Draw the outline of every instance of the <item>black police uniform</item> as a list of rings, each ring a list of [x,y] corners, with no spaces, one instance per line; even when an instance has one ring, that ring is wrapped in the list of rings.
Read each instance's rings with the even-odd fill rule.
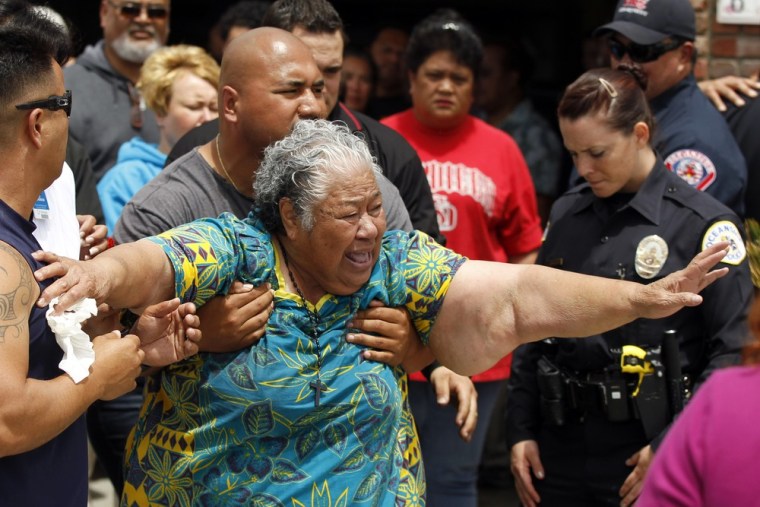
[[[743,96],[746,105],[739,107],[729,103],[727,109],[723,115],[744,156],[748,173],[745,196],[745,217],[760,221],[760,180],[760,142],[758,142],[758,131],[760,131],[760,99]]]
[[[507,428],[509,446],[524,440],[537,440],[546,479],[533,481],[541,496],[541,507],[556,505],[563,506],[620,505],[619,489],[632,468],[625,465],[625,460],[649,443],[658,444],[646,437],[640,420],[632,417],[620,422],[611,422],[600,405],[586,403],[570,414],[564,426],[550,425],[542,413],[536,370],[542,355],[579,378],[598,377],[605,368],[619,369],[619,358],[610,351],[626,345],[657,347],[665,330],[676,329],[680,336],[680,356],[683,372],[700,383],[714,368],[736,363],[747,336],[746,317],[753,291],[739,231],[739,220],[729,209],[708,195],[697,191],[665,168],[660,159],[637,194],[618,194],[606,199],[596,198],[586,183],[566,192],[553,207],[537,263],[570,271],[646,283],[654,281],[682,268],[703,248],[704,239],[719,228],[722,221],[728,221],[736,246],[728,256],[739,265],[730,265],[729,274],[703,291],[704,302],[698,307],[684,309],[669,318],[657,320],[641,319],[606,333],[585,339],[556,339],[522,346],[514,353],[507,403]],[[648,280],[637,273],[637,258],[644,259],[636,250],[652,235],[658,235],[668,248],[661,270]]]
[[[668,167],[699,190],[705,191],[729,207],[740,217],[744,218],[744,195],[747,179],[747,170],[743,156],[732,134],[721,115],[700,90],[691,75],[649,102],[658,123],[654,133],[653,146]]]

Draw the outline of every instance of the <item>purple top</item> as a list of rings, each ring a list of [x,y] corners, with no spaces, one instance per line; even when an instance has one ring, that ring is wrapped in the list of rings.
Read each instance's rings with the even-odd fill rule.
[[[662,506],[678,506],[691,507],[729,505],[734,506],[760,506],[758,491],[758,457],[760,453],[760,397],[757,392],[760,387],[760,366],[728,368],[714,372],[700,389],[674,424],[661,445],[649,470],[642,494],[635,507]]]

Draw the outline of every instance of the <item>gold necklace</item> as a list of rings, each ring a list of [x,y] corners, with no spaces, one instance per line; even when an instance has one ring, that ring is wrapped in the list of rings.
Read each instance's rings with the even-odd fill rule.
[[[222,159],[220,150],[219,145],[219,133],[215,138],[215,145],[218,159],[222,170],[226,178],[229,182],[235,189],[235,190],[244,195],[247,195],[239,189],[235,182],[230,175],[226,169]]]

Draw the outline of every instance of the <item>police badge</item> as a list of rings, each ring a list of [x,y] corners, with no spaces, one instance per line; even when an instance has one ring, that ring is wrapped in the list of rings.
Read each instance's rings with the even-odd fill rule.
[[[651,235],[642,239],[639,243],[636,250],[635,265],[635,270],[640,277],[646,279],[652,279],[660,272],[668,256],[669,251],[668,246],[664,239],[657,235]]]

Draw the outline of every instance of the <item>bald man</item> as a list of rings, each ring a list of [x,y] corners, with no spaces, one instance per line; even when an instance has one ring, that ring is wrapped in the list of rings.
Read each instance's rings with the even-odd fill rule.
[[[133,241],[204,216],[216,216],[225,210],[241,217],[247,216],[252,204],[252,181],[264,148],[272,142],[284,137],[300,118],[326,118],[327,112],[323,91],[324,81],[308,47],[295,36],[283,30],[272,28],[258,28],[248,32],[233,41],[226,50],[221,69],[219,97],[219,134],[210,141],[173,162],[156,178],[142,189],[125,208],[114,234],[117,242]],[[395,187],[384,178],[380,182],[389,228],[410,229],[409,217]]]

